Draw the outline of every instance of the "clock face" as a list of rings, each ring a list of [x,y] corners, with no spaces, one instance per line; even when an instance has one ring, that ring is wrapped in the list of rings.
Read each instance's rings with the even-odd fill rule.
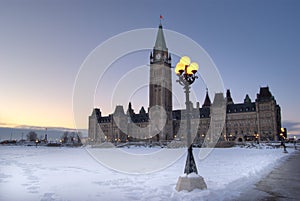
[[[156,59],[160,59],[161,58],[161,54],[157,54],[156,57]]]

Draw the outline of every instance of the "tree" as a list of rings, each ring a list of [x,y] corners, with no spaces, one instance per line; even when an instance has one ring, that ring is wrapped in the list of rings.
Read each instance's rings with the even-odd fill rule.
[[[61,138],[62,143],[67,143],[68,142],[68,138],[69,132],[65,131],[67,132],[64,132],[62,137]]]
[[[65,131],[67,132],[64,132],[61,138],[62,144],[64,144],[68,146],[80,146],[82,145],[81,140],[78,134],[79,133],[71,132]]]
[[[37,135],[34,131],[30,131],[27,135],[27,140],[30,141],[36,141],[37,137]]]

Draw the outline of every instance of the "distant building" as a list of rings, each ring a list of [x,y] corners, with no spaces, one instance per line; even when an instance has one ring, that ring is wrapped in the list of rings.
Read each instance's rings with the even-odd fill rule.
[[[164,108],[166,112],[166,119],[165,126],[161,129],[150,128],[149,132],[144,132],[150,123],[149,113],[142,107],[137,114],[135,113],[130,102],[125,113],[123,106],[116,106],[114,113],[107,116],[102,116],[100,109],[95,108],[89,118],[88,137],[90,141],[97,143],[106,141],[113,142],[122,142],[146,139],[144,140],[163,142],[169,141],[175,138],[184,139],[185,134],[185,130],[180,128],[185,118],[185,110],[172,110],[172,91],[171,56],[168,51],[164,37],[162,25],[160,23],[154,48],[150,55],[149,103],[149,108],[160,106]],[[223,94],[216,94],[214,99],[223,99],[226,103],[226,115],[225,124],[221,136],[221,140],[233,141],[258,140],[273,140],[278,139],[281,127],[281,110],[274,97],[271,93],[268,87],[261,87],[255,101],[251,101],[250,97],[247,94],[243,103],[234,103],[229,89],[227,91],[225,99]],[[194,108],[191,104],[192,116],[192,124],[198,124],[197,131],[192,132],[196,134],[194,142],[201,143],[206,136],[210,125],[212,104],[207,91],[204,102],[201,108],[198,102]],[[135,136],[140,136],[144,135],[137,140]],[[160,118],[156,119],[159,125]]]

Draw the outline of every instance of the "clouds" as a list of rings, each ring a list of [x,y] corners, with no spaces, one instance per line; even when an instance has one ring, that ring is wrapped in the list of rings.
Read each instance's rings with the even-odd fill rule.
[[[291,134],[300,134],[300,122],[297,122],[288,120],[284,120],[283,122],[282,120],[282,126],[287,128],[288,129],[288,133]]]
[[[29,125],[23,125],[13,124],[2,122],[0,122],[0,129],[3,128],[9,128],[13,130],[28,130],[43,131],[47,130],[48,131],[61,131],[78,132],[86,133],[88,131],[85,129],[76,129],[64,127],[57,127],[51,126],[45,127],[41,126]]]
[[[0,126],[5,126],[10,125],[4,122],[0,122]]]
[[[0,121],[0,127],[15,127],[16,125],[11,123],[3,122]]]

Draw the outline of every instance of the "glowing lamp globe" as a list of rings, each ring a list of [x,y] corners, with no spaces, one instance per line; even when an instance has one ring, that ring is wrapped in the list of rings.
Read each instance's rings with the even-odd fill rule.
[[[191,75],[196,73],[198,69],[198,64],[194,62],[190,64],[187,68],[187,74]]]
[[[186,66],[187,65],[189,65],[191,61],[189,57],[187,56],[183,56],[182,58],[181,56],[180,63],[181,63]]]
[[[199,67],[197,63],[196,62],[192,62],[189,67],[193,74],[194,74],[198,71]]]
[[[179,64],[178,62],[175,69],[175,73],[178,75],[180,75],[184,72],[185,68],[185,65],[179,62]]]

